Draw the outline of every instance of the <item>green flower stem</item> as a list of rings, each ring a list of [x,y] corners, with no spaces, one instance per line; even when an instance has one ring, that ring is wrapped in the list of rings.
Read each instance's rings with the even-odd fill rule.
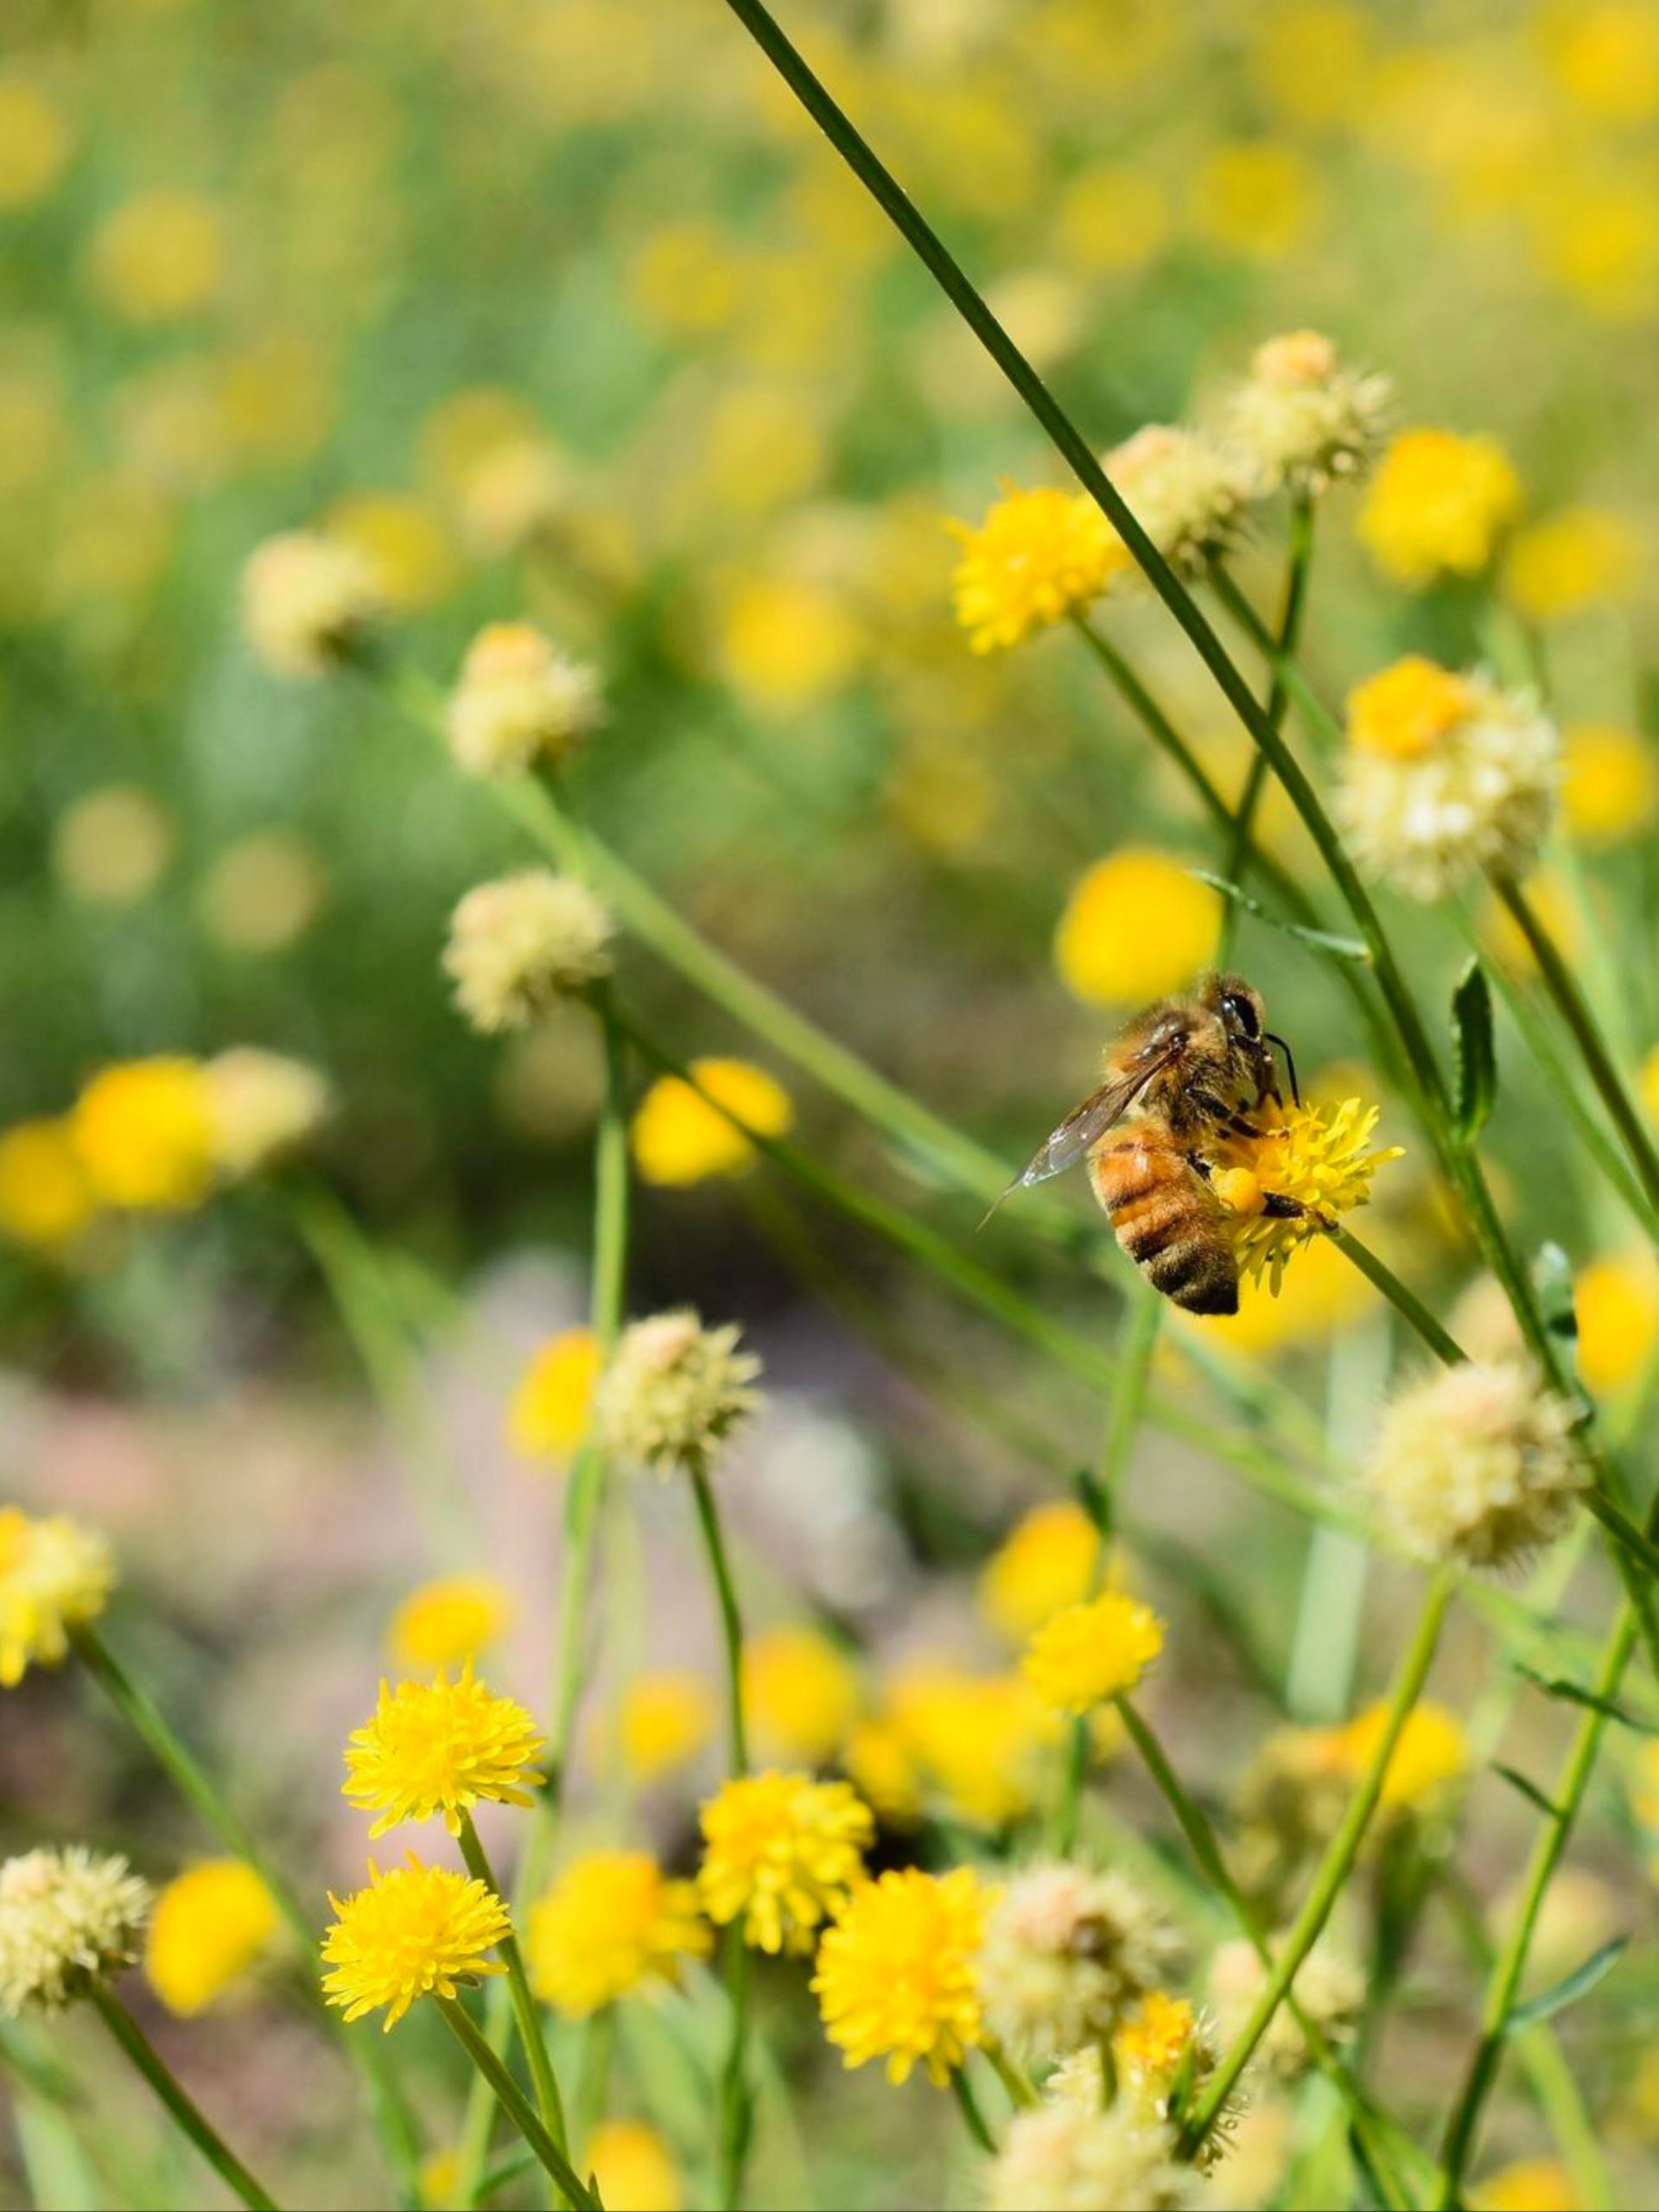
[[[305,1966],[308,1993],[363,2078],[369,2109],[404,2206],[417,2204],[420,2149],[414,2126],[379,2038],[370,2031],[349,2027],[321,2003],[315,1982],[318,1929],[254,1835],[173,1729],[159,1706],[129,1674],[92,1624],[80,1624],[68,1631],[79,1662],[151,1755],[181,1796],[230,1853],[251,1866],[266,1885],[292,1933]]]
[[[515,2081],[458,1998],[434,1999],[449,2027],[478,2071],[488,2083],[501,2107],[575,2212],[603,2212],[598,2195],[578,2177],[567,2156],[537,2117]]]
[[[1274,1962],[1268,1931],[1258,1913],[1234,1880],[1208,1820],[1181,1784],[1159,1739],[1126,1694],[1113,1700],[1128,1735],[1178,1824],[1203,1875],[1226,1904],[1241,1930],[1265,1966],[1272,1969]],[[1396,2158],[1429,2171],[1430,2164],[1397,2123],[1375,2106],[1316,2024],[1302,2009],[1292,1988],[1287,1992],[1286,2003],[1298,2023],[1314,2063],[1327,2075],[1351,2109],[1378,2179],[1389,2184],[1391,2203],[1402,2208],[1414,2201],[1398,2174]]]
[[[93,1983],[90,1999],[122,2050],[151,2088],[177,2127],[250,2212],[276,2212],[276,2203],[218,2134],[119,1999],[102,1983]]]
[[[1390,1302],[1434,1353],[1446,1364],[1460,1364],[1467,1356],[1419,1297],[1404,1284],[1374,1251],[1339,1223],[1329,1234],[1338,1249]]]
[[[541,2013],[528,1979],[516,1934],[510,1932],[500,1939],[498,1948],[506,1971],[505,1979],[543,2123],[562,2152],[568,2151],[568,2138],[563,2101],[546,2041]],[[461,1854],[469,1873],[499,1897],[503,1896],[469,1812],[461,1809],[458,1835]]]
[[[1262,1993],[1239,2035],[1218,2064],[1183,2133],[1183,2152],[1191,2158],[1211,2131],[1323,1929],[1351,1872],[1381,1796],[1387,1768],[1404,1726],[1423,1688],[1456,1584],[1453,1573],[1444,1567],[1435,1574],[1389,1697],[1382,1732],[1374,1755],[1313,1878],[1309,1890]]]
[[[977,2148],[988,2155],[995,2156],[997,2149],[996,2142],[985,2120],[976,2094],[963,2067],[952,2069],[950,2079],[952,2089],[967,2128]]]
[[[1571,969],[1520,885],[1510,876],[1496,873],[1491,879],[1497,895],[1522,932],[1537,965],[1541,979],[1576,1043],[1593,1085],[1628,1151],[1649,1207],[1659,1211],[1659,1151],[1643,1111],[1632,1098],[1599,1025]]]
[[[986,2039],[980,2048],[1016,2110],[1033,2107],[1039,2101],[1037,2092],[1024,2071],[1013,2059],[1000,2041],[993,2037]]]
[[[1271,671],[1266,714],[1274,730],[1282,730],[1288,696],[1284,671],[1299,643],[1311,569],[1314,508],[1307,493],[1300,492],[1293,497],[1289,518],[1289,550],[1284,595]],[[1243,884],[1254,847],[1255,819],[1268,769],[1266,753],[1257,750],[1253,755],[1230,836],[1224,874],[1228,882]],[[1224,970],[1230,964],[1240,912],[1236,903],[1229,900],[1224,916],[1217,965]]]
[[[742,1624],[717,1507],[707,1471],[702,1465],[692,1465],[690,1475],[697,1517],[716,1597],[721,1631],[727,1694],[729,1765],[734,1777],[747,1773],[748,1758],[742,1682]]]

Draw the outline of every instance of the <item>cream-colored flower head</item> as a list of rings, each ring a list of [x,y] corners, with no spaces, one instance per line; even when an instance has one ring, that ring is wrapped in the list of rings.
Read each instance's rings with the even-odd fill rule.
[[[326,1077],[305,1062],[255,1047],[236,1047],[213,1057],[204,1067],[211,1151],[220,1173],[234,1179],[251,1176],[303,1147],[319,1131],[331,1109],[332,1094]]]
[[[1163,1982],[1182,1948],[1179,1935],[1129,1878],[1114,1870],[1099,1873],[1067,1861],[1033,1866],[1011,1880],[991,1914],[981,1962],[981,1981],[987,2017],[995,2034],[1026,2057],[1041,2061],[1111,2034],[1128,2010]]]
[[[457,1003],[473,1026],[486,1033],[526,1027],[565,998],[580,993],[611,972],[613,921],[601,900],[582,883],[545,870],[531,870],[474,887],[454,908],[442,963],[454,985]]]
[[[1365,1478],[1386,1522],[1410,1553],[1427,1561],[1455,1560],[1471,1567],[1501,1569],[1522,1565],[1538,1549],[1559,1538],[1571,1521],[1586,1478],[1572,1440],[1574,1409],[1564,1397],[1543,1388],[1526,1364],[1518,1360],[1490,1363],[1469,1362],[1437,1372],[1395,1398],[1383,1414]]]
[[[1116,2078],[1115,2104],[1129,2114],[1154,2125],[1172,2120],[1171,2105],[1178,2082],[1190,2097],[1213,2075],[1221,2053],[1214,2023],[1186,2000],[1154,1990],[1116,2028],[1110,2044]],[[1097,2113],[1106,2102],[1101,2044],[1090,2044],[1066,2056],[1050,2075],[1043,2093],[1051,2101],[1070,2100]],[[1206,2174],[1226,2155],[1243,2107],[1236,2093],[1228,2096],[1196,2153],[1195,2164]]]
[[[1146,2120],[1127,2108],[1102,2109],[1072,2098],[1060,2098],[1015,2114],[988,2173],[985,2199],[989,2212],[1163,2212],[1193,2202],[1196,2182],[1192,2169],[1177,2163],[1174,2133],[1166,2124]]]
[[[38,1848],[0,1865],[0,2017],[15,2018],[32,2008],[54,2013],[87,1993],[92,1986],[130,1966],[138,1957],[143,1923],[151,1904],[151,1890],[121,1856],[92,1853],[82,1846]]]
[[[1223,434],[1256,496],[1264,496],[1281,488],[1318,496],[1337,481],[1355,480],[1365,473],[1380,448],[1392,394],[1388,378],[1356,371],[1341,363],[1333,342],[1319,333],[1302,331],[1271,338],[1256,349],[1248,375],[1228,396],[1222,416]]]
[[[1483,868],[1522,876],[1529,870],[1550,824],[1560,774],[1560,737],[1529,694],[1503,690],[1483,674],[1459,676],[1414,655],[1358,686],[1349,701],[1348,742],[1332,809],[1350,851],[1361,869],[1426,903],[1443,899]]]
[[[1104,469],[1165,559],[1184,575],[1198,575],[1213,557],[1224,553],[1237,537],[1249,488],[1243,471],[1231,454],[1201,433],[1171,426],[1149,423],[1104,456]]]
[[[517,622],[489,625],[472,642],[449,701],[446,723],[452,757],[466,772],[484,776],[525,771],[539,760],[562,761],[604,721],[604,702],[596,671],[563,652],[531,623]]]
[[[1293,1993],[1303,2016],[1331,2042],[1341,2043],[1352,2037],[1363,2009],[1366,1993],[1365,1975],[1352,1956],[1328,1934],[1315,1943],[1294,1977]],[[1220,1947],[1211,1961],[1210,1989],[1223,2038],[1230,2041],[1242,2029],[1266,1985],[1267,1971],[1253,1946],[1240,1938]],[[1256,2050],[1259,2061],[1284,2080],[1294,2080],[1306,2069],[1310,2056],[1300,2024],[1287,2005],[1280,2006]]]
[[[717,1449],[751,1416],[760,1401],[753,1386],[762,1370],[758,1357],[737,1348],[741,1332],[736,1325],[705,1329],[694,1310],[682,1309],[635,1322],[625,1331],[599,1386],[595,1408],[600,1427],[613,1452],[666,1478],[679,1471],[705,1471]]]
[[[343,664],[361,646],[385,609],[372,562],[359,548],[315,531],[297,531],[271,537],[257,548],[244,568],[243,618],[245,632],[257,656],[274,674],[294,678],[316,677]]]

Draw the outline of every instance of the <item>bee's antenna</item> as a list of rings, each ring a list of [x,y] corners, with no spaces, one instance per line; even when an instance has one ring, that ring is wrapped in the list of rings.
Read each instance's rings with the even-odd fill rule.
[[[1263,1032],[1265,1041],[1277,1046],[1283,1053],[1294,1103],[1300,1108],[1300,1101],[1294,1061],[1291,1050],[1286,1040],[1275,1033]]]
[[[1023,1175],[1013,1180],[991,1205],[977,1224],[975,1231],[976,1235],[981,1232],[1008,1198],[1025,1185],[1027,1179]]]

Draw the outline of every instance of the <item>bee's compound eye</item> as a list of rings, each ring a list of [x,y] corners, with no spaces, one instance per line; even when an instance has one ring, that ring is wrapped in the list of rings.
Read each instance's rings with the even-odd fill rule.
[[[1247,1039],[1255,1039],[1260,1035],[1260,1025],[1255,1006],[1249,999],[1238,993],[1228,993],[1223,1000],[1224,1013],[1230,1025],[1236,1027]]]

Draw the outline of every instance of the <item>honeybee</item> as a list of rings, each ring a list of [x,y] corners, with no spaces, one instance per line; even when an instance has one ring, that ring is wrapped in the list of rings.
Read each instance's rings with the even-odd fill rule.
[[[1266,1030],[1263,999],[1249,982],[1234,975],[1210,975],[1189,997],[1173,997],[1149,1007],[1124,1029],[1106,1051],[1104,1083],[1052,1133],[1011,1189],[1039,1184],[1086,1158],[1092,1188],[1124,1252],[1159,1291],[1188,1312],[1230,1315],[1238,1311],[1240,1275],[1211,1179],[1206,1141],[1221,1134],[1256,1135],[1249,1117],[1268,1101],[1281,1101],[1272,1046],[1280,1046],[1295,1095],[1294,1065],[1285,1041]],[[1269,1211],[1301,1211],[1291,1201],[1269,1196],[1263,1202]]]

